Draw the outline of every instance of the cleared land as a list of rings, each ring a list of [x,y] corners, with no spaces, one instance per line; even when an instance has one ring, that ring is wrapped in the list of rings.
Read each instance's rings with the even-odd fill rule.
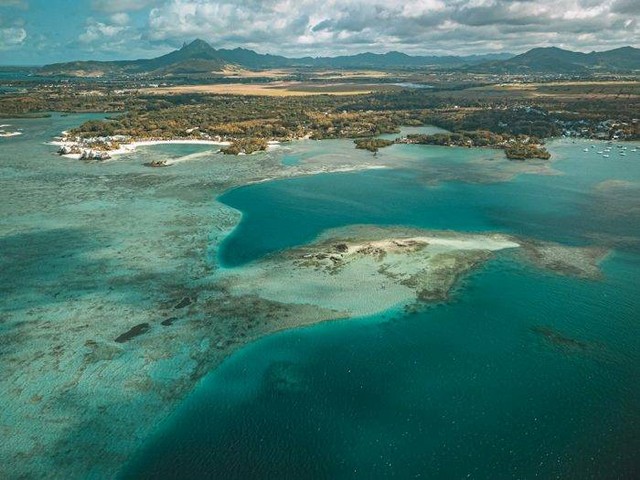
[[[640,82],[634,81],[616,81],[614,82],[560,82],[538,83],[515,83],[492,85],[468,89],[467,91],[484,92],[482,93],[491,92],[498,94],[508,92],[509,94],[520,95],[528,97],[554,97],[559,99],[588,98],[636,98],[640,96]]]
[[[141,90],[142,93],[159,95],[192,93],[209,94],[244,95],[263,96],[297,96],[320,95],[353,95],[370,93],[375,90],[392,89],[394,86],[339,83],[312,84],[297,82],[273,82],[261,84],[242,84],[236,83],[205,85],[189,85],[153,88],[146,88]]]

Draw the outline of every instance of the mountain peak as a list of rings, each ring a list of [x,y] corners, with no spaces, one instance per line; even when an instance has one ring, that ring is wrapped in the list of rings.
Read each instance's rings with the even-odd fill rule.
[[[203,40],[198,38],[187,44],[186,42],[180,50],[187,51],[199,51],[214,50],[207,42]]]

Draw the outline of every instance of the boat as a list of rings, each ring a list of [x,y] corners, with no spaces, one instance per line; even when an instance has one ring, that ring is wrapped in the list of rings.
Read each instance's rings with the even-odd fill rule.
[[[589,149],[588,148],[584,148],[583,151],[585,152],[589,152]]]

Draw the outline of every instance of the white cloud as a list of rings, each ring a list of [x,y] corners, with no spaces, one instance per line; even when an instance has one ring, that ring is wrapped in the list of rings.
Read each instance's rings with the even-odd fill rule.
[[[126,13],[116,13],[110,16],[111,23],[122,26],[126,25],[129,23],[130,19],[129,15]]]
[[[633,11],[628,5],[639,0],[419,0],[411,1],[389,0],[220,0],[164,0],[149,12],[148,37],[153,41],[167,41],[177,44],[198,37],[207,40],[217,47],[245,46],[275,53],[291,54],[341,54],[367,49],[377,51],[400,50],[417,53],[475,53],[496,50],[522,51],[534,47],[554,44],[576,49],[602,49],[637,42],[640,32],[637,21],[640,11]]]
[[[92,0],[92,7],[96,10],[101,12],[112,13],[141,10],[154,3],[159,3],[158,1],[150,0]]]
[[[21,27],[7,27],[3,28],[0,28],[0,50],[4,50],[8,49],[13,48],[20,45],[25,41],[27,37],[27,33],[25,29]]]
[[[0,0],[0,7],[14,7],[18,8],[23,9],[23,10],[28,8],[28,3],[24,0]]]
[[[119,35],[126,31],[128,27],[120,24],[109,24],[97,21],[93,19],[89,19],[86,29],[79,37],[80,42],[87,44],[110,39]]]

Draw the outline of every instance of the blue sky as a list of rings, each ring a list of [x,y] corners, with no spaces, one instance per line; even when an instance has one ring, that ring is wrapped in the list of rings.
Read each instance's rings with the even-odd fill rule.
[[[41,64],[79,59],[119,59],[148,58],[162,54],[196,38],[207,40],[215,47],[247,47],[261,52],[289,55],[337,55],[367,51],[382,52],[397,50],[417,54],[466,54],[510,51],[518,54],[536,46],[555,46],[582,51],[603,50],[627,45],[638,46],[640,36],[638,0],[275,0],[0,0],[0,64]]]

